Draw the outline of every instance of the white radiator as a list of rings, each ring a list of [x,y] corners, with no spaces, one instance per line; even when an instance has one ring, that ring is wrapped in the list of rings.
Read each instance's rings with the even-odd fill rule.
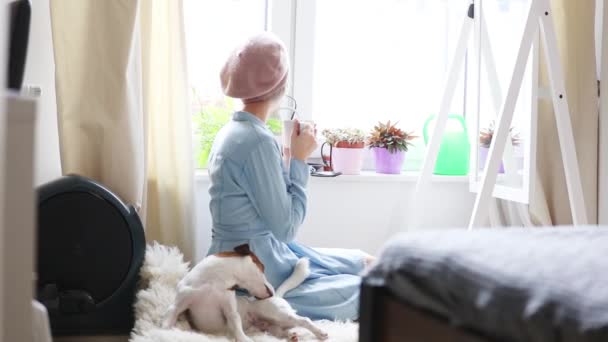
[[[1,307],[2,327],[0,341],[33,341],[34,335],[32,329],[34,319],[32,305],[34,289],[35,217],[35,193],[33,181],[34,173],[34,142],[37,99],[7,93],[4,97],[5,107],[3,112],[0,108],[0,190],[0,218],[1,248],[0,265],[2,285],[0,289],[3,300]]]

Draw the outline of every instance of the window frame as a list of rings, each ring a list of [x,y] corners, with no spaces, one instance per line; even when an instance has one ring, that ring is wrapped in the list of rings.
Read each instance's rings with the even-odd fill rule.
[[[307,0],[303,1],[293,0],[267,0],[269,20],[267,30],[274,33],[284,42],[289,53],[290,67],[289,83],[287,93],[296,99],[298,104],[298,117],[303,120],[312,120],[314,55],[316,0]]]
[[[276,34],[283,40],[290,54],[290,72],[288,94],[296,99],[298,104],[298,117],[303,120],[313,120],[314,99],[313,90],[314,82],[317,0],[268,0],[269,6],[270,25],[266,29]],[[363,171],[375,171],[372,153],[366,153],[364,157]],[[464,91],[456,96],[463,96],[463,110],[466,110],[467,78],[465,65],[464,78],[458,81],[463,84]],[[321,162],[321,146],[324,138],[319,137],[320,141],[319,147],[312,153],[311,161]],[[421,170],[408,170],[404,169],[403,172],[417,172]],[[448,58],[447,67],[451,58]]]
[[[316,24],[317,10],[317,0],[265,0],[264,29],[277,35],[284,43],[289,54],[290,70],[287,93],[298,101],[298,117],[302,120],[314,120],[314,94],[313,90],[314,84]],[[458,82],[464,84],[464,92],[455,94],[455,97],[463,96],[463,113],[466,118],[467,110],[467,94],[471,92],[467,88],[467,78],[472,76],[467,74],[472,71],[468,67],[468,63],[465,63],[464,78]],[[366,155],[366,160],[364,164],[364,170],[372,170],[373,166],[370,155]],[[319,148],[312,156],[321,156]],[[312,157],[312,161],[318,161],[321,157]]]

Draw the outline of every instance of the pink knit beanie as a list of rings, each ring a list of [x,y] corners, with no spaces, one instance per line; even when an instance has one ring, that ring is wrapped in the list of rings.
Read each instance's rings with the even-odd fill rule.
[[[276,35],[265,31],[250,38],[241,46],[232,52],[221,71],[220,75],[223,92],[228,96],[235,98],[242,99],[244,103],[248,103],[266,100],[283,91],[286,86],[289,68],[287,52],[284,45]]]

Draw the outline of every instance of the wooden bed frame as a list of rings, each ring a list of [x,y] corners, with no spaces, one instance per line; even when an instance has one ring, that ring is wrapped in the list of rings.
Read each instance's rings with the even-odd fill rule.
[[[369,279],[364,279],[361,287],[359,342],[426,342],[487,342],[494,341],[475,332],[450,325],[446,319],[412,306],[396,297],[388,288]]]

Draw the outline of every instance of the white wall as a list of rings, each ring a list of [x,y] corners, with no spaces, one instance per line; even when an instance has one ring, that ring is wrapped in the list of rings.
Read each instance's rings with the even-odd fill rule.
[[[387,177],[360,176],[366,179],[359,179],[354,176],[333,179],[311,178],[309,185],[309,203],[307,217],[299,232],[298,241],[313,247],[333,247],[358,248],[375,254],[385,241],[396,232],[403,228],[403,224],[396,224],[392,219],[394,204],[398,203],[403,208],[409,208],[410,196],[415,188],[415,177],[401,176],[399,181]],[[467,227],[475,198],[468,190],[468,177],[459,180],[434,182],[427,196],[430,200],[421,215],[420,225],[427,228]],[[196,183],[197,209],[196,246],[195,256],[198,260],[206,254],[211,238],[211,220],[209,210],[208,177],[199,174]]]
[[[38,86],[43,90],[38,105],[39,110],[36,131],[35,164],[35,185],[40,184],[61,176],[61,172],[57,120],[57,112],[55,92],[54,61],[50,17],[49,0],[32,0],[32,18],[29,44],[24,81],[24,86]]]

